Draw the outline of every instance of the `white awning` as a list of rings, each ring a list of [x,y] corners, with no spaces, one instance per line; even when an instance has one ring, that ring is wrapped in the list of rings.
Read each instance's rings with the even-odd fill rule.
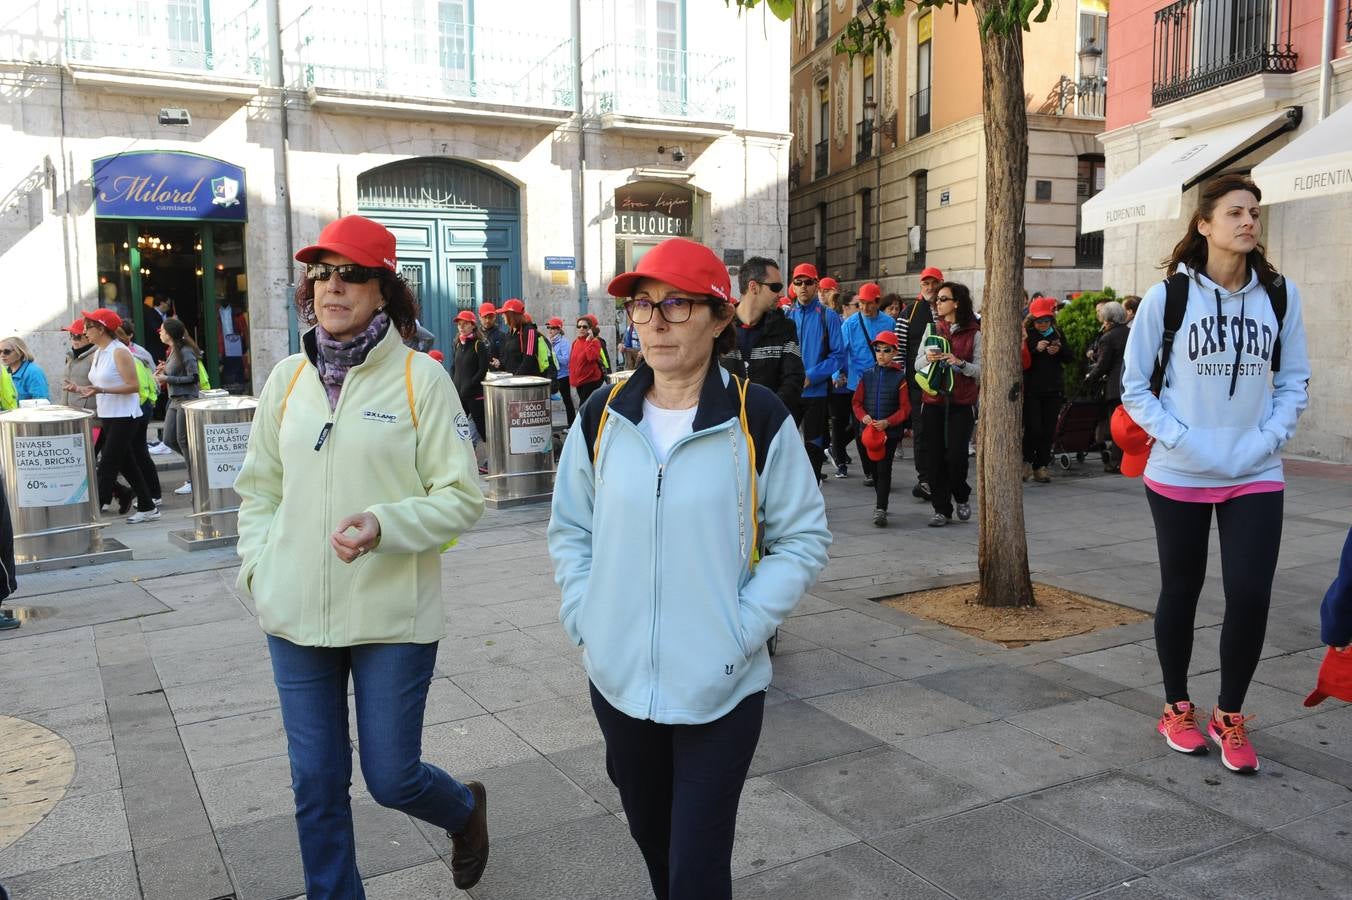
[[[1287,125],[1289,113],[1286,108],[1173,141],[1139,164],[1082,205],[1081,232],[1088,233],[1115,226],[1174,219],[1181,214],[1182,194],[1185,188],[1203,174]]]
[[[1326,196],[1352,191],[1352,102],[1349,102],[1291,142],[1271,157],[1253,169],[1251,176],[1262,192],[1264,204],[1284,201]]]

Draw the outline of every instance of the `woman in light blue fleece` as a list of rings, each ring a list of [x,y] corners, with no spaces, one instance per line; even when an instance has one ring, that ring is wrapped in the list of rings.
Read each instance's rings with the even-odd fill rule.
[[[1122,406],[1154,440],[1144,472],[1147,496],[1156,526],[1162,585],[1155,621],[1157,651],[1162,669],[1166,706],[1157,728],[1174,751],[1203,754],[1208,749],[1186,689],[1196,606],[1205,579],[1212,509],[1217,518],[1226,606],[1220,641],[1221,678],[1219,698],[1206,727],[1227,768],[1244,774],[1256,771],[1259,763],[1246,734],[1242,705],[1261,653],[1282,529],[1284,482],[1280,449],[1291,438],[1308,399],[1309,367],[1300,294],[1295,284],[1283,279],[1263,254],[1259,189],[1241,175],[1224,175],[1205,184],[1185,235],[1165,264],[1170,280],[1153,286],[1142,299],[1125,349]],[[1155,364],[1165,340],[1168,282],[1186,302],[1160,382]]]
[[[564,445],[555,488],[548,541],[562,595],[560,618],[569,636],[583,648],[594,710],[605,738],[607,772],[619,790],[632,836],[643,854],[658,900],[724,900],[731,897],[731,856],[739,796],[758,741],[771,668],[766,642],[823,569],[830,540],[821,492],[793,419],[775,392],[732,378],[716,361],[736,341],[727,269],[709,248],[677,237],[648,251],[634,272],[620,275],[608,285],[638,330],[645,360],[628,380],[610,391],[597,391],[584,403]]]

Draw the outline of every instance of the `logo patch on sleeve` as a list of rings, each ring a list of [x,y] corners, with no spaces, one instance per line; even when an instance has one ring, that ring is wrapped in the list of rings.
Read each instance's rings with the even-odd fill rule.
[[[470,441],[472,432],[469,417],[462,412],[457,414],[454,421],[455,427],[457,433],[463,441]]]

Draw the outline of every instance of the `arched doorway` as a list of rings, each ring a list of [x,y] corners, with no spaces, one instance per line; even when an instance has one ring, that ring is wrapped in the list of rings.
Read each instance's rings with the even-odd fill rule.
[[[436,346],[449,354],[454,330],[451,321],[457,310],[476,309],[485,301],[497,304],[521,293],[520,202],[518,186],[487,170],[467,162],[438,158],[420,158],[384,165],[358,175],[358,212],[389,227],[396,234],[399,267],[418,297],[422,309],[421,322],[438,337]]]

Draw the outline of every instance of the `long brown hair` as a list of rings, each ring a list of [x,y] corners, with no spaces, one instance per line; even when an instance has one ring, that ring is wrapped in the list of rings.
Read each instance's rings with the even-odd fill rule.
[[[1195,273],[1205,270],[1208,257],[1208,245],[1206,237],[1201,234],[1198,227],[1201,221],[1211,219],[1221,199],[1231,191],[1248,191],[1261,203],[1261,191],[1248,177],[1238,174],[1225,174],[1212,179],[1202,185],[1198,205],[1189,222],[1186,235],[1177,243],[1169,257],[1160,262],[1167,276],[1173,275],[1181,265],[1186,265]],[[1266,257],[1264,245],[1260,241],[1247,255],[1248,264],[1265,288],[1273,287],[1280,275]]]
[[[168,358],[176,358],[181,366],[181,348],[185,346],[192,350],[195,356],[201,359],[202,353],[195,341],[187,332],[186,327],[181,320],[173,317],[166,317],[162,323],[162,328],[170,339],[171,351]]]

